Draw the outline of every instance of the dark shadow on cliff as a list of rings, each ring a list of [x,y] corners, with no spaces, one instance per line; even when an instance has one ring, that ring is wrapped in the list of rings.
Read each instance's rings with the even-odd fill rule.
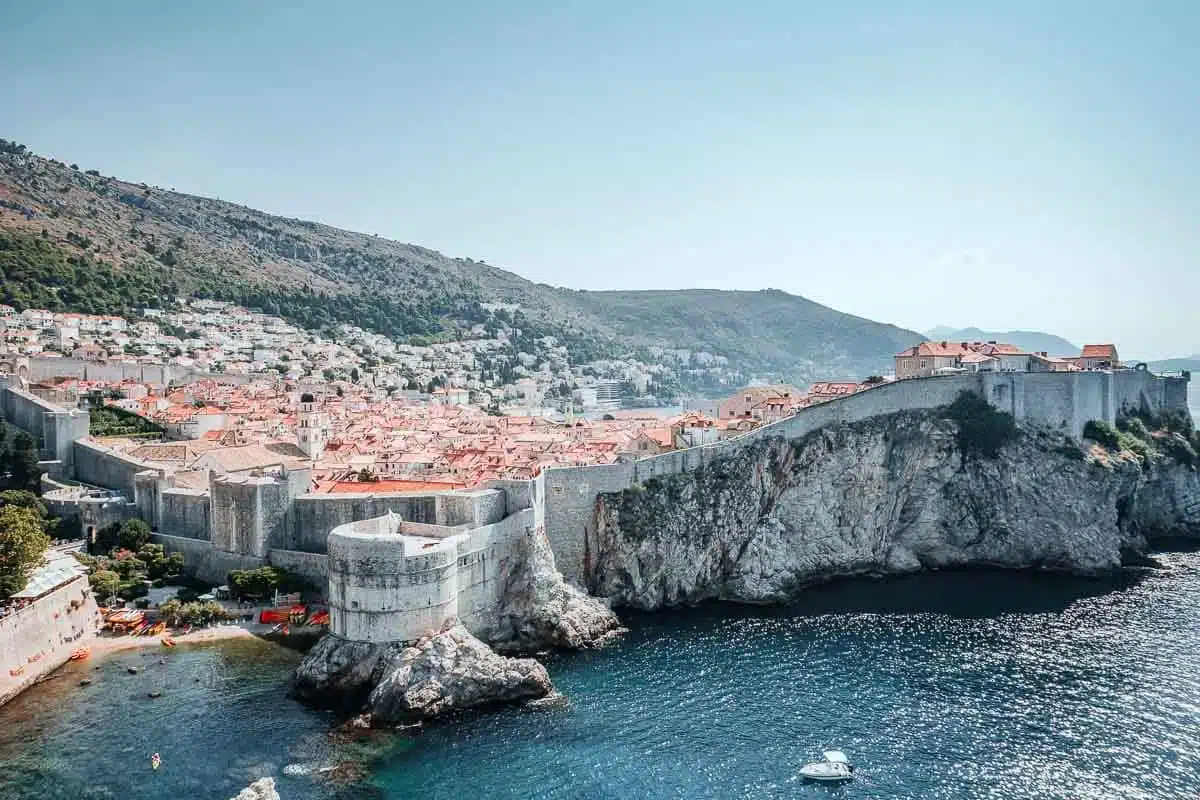
[[[940,614],[960,618],[983,618],[1013,614],[1040,614],[1060,612],[1078,600],[1133,588],[1148,576],[1145,568],[1132,568],[1097,577],[1084,577],[1054,572],[978,569],[926,572],[895,576],[838,578],[802,589],[791,603],[778,606],[752,606],[711,600],[692,608],[678,608],[651,612],[617,609],[623,620],[632,627],[673,615],[716,613],[726,616],[769,618],[839,614]]]

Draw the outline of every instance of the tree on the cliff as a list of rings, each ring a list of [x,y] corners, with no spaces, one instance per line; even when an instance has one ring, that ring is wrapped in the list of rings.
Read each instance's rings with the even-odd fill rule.
[[[103,602],[116,595],[120,589],[121,579],[117,573],[110,570],[98,570],[89,575],[89,582],[95,596]]]
[[[33,510],[11,505],[0,509],[0,599],[6,599],[24,589],[31,572],[43,562],[45,552],[51,542],[43,529],[41,517]]]
[[[14,436],[12,448],[7,453],[5,466],[8,473],[7,488],[21,490],[25,490],[36,493],[40,491],[40,479],[42,471],[38,463],[38,453],[31,438],[26,433],[22,432]]]

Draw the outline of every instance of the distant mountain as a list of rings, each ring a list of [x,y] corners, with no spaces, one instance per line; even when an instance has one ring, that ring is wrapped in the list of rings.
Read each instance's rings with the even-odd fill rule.
[[[1187,371],[1197,373],[1197,378],[1200,379],[1200,353],[1189,357],[1166,359],[1146,362],[1149,369],[1154,372],[1172,372]]]
[[[0,139],[0,299],[20,309],[31,307],[117,314],[182,295],[232,301],[279,315],[312,330],[347,322],[409,342],[466,336],[471,328],[498,318],[532,336],[553,335],[567,346],[574,363],[635,353],[652,359],[654,347],[724,355],[744,374],[794,381],[877,373],[890,367],[894,353],[923,338],[917,333],[845,314],[782,291],[734,292],[704,291],[586,292],[547,286],[471,259],[451,258],[429,249],[297,219],[274,216],[236,204],[123,181],[30,153],[24,146]],[[483,304],[520,304],[519,315]]]
[[[993,341],[1015,345],[1025,352],[1046,352],[1052,355],[1062,356],[1079,354],[1081,350],[1079,346],[1061,337],[1048,333],[1033,331],[1009,331],[1005,332],[987,331],[972,327],[959,329],[939,325],[925,333],[931,341]]]

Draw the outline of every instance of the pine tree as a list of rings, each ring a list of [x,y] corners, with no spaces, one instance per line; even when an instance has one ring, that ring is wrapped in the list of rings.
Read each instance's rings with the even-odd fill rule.
[[[22,432],[14,436],[12,449],[7,453],[8,488],[31,491],[38,494],[40,490],[40,479],[42,471],[38,463],[38,453],[31,438],[26,433]]]

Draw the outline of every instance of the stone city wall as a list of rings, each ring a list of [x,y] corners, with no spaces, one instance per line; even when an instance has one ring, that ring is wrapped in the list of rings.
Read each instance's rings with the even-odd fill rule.
[[[65,472],[69,472],[73,456],[72,442],[88,435],[90,420],[88,413],[77,409],[68,409],[49,402],[14,385],[12,376],[0,376],[0,410],[6,423],[25,432],[33,439],[40,454],[45,459],[63,462]]]
[[[128,456],[90,440],[78,440],[73,443],[75,479],[86,484],[108,488],[119,492],[128,498],[136,500],[136,477],[138,473],[148,470],[157,473],[166,472],[162,466]]]
[[[229,573],[235,570],[243,570],[254,569],[265,565],[268,560],[264,557],[257,557],[222,551],[213,547],[212,543],[206,540],[175,536],[156,532],[151,534],[151,542],[163,545],[165,553],[183,553],[187,572],[199,579],[216,585],[225,583]]]
[[[328,559],[326,555],[280,549],[270,549],[268,557],[270,565],[301,575],[310,581],[323,592],[327,594]]]
[[[330,531],[342,525],[357,521],[371,519],[392,512],[409,521],[434,524],[437,518],[436,501],[433,495],[386,494],[304,494],[297,497],[293,503],[289,529],[278,545],[293,550],[316,553],[326,553],[326,539]]]
[[[400,518],[390,514],[374,519],[355,522],[335,528],[328,536],[328,597],[331,614],[331,632],[344,638],[357,641],[382,642],[408,641],[419,636],[419,632],[438,628],[457,614],[456,549],[454,539],[428,540],[399,536]]]
[[[209,493],[205,491],[179,488],[169,488],[160,492],[160,506],[161,511],[159,517],[155,522],[155,528],[174,536],[208,540],[211,536],[210,501]]]
[[[1000,410],[1007,411],[1023,423],[1052,428],[1078,438],[1088,420],[1114,421],[1121,409],[1145,408],[1156,411],[1167,408],[1186,409],[1187,379],[1163,378],[1143,371],[1127,370],[1114,372],[1050,373],[990,373],[933,377],[888,383],[797,411],[793,416],[717,443],[673,451],[624,464],[547,469],[542,473],[544,525],[559,569],[569,581],[583,585],[588,561],[587,543],[594,533],[596,495],[619,491],[656,477],[691,471],[746,444],[769,437],[797,439],[821,428],[908,410],[932,409],[950,404],[963,390],[979,394]]]
[[[86,644],[94,635],[100,624],[99,612],[85,576],[81,575],[22,609],[0,620],[0,705],[33,683],[66,663],[72,651]]]

